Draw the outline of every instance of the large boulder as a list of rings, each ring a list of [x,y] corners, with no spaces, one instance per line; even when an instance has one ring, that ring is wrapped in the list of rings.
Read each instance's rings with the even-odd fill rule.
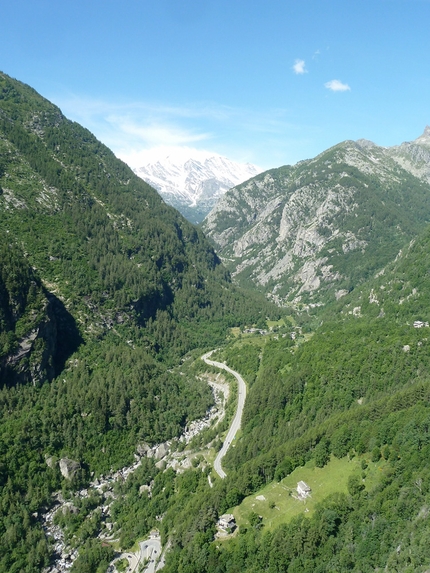
[[[169,449],[167,444],[166,443],[162,443],[156,448],[154,457],[158,460],[162,459],[163,458],[169,453]]]
[[[72,460],[68,458],[62,458],[59,462],[60,469],[61,473],[65,479],[73,479],[77,472],[80,468],[80,463],[76,461]]]
[[[137,445],[137,446],[136,450],[139,456],[146,456],[151,448],[150,447],[147,443],[143,442],[143,443]]]
[[[45,461],[49,468],[54,469],[59,459],[54,456],[49,456],[47,453],[45,456]]]

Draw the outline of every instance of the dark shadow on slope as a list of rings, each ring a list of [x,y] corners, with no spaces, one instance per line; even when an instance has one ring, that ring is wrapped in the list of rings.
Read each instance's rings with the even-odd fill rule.
[[[58,376],[64,368],[68,359],[78,348],[84,341],[77,326],[75,319],[66,308],[64,304],[61,300],[51,293],[47,292],[46,295],[49,301],[51,312],[55,319],[56,325],[56,344],[53,356],[53,363],[55,372],[55,376]]]

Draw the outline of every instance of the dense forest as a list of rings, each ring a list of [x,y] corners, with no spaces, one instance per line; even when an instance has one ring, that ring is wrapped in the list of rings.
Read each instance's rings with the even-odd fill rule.
[[[165,573],[320,572],[427,571],[430,560],[430,379],[429,374],[430,230],[419,235],[383,270],[335,302],[298,313],[286,308],[276,308],[256,294],[238,289],[201,231],[188,223],[84,128],[66,119],[59,110],[28,87],[0,73],[0,572],[37,572],[53,564],[52,540],[46,537],[40,517],[53,503],[52,492],[60,492],[74,510],[59,511],[54,518],[71,547],[80,549],[72,573],[102,573],[120,548],[126,549],[158,528],[166,554]],[[113,485],[112,519],[115,544],[101,543],[103,492],[82,498],[74,493],[102,474],[132,464],[138,444],[151,446],[181,434],[190,422],[204,416],[214,399],[204,376],[217,372],[199,359],[204,350],[218,348],[214,355],[244,375],[249,388],[240,433],[223,462],[228,478],[217,478],[211,465],[228,424],[235,397],[233,386],[224,423],[199,434],[191,444],[194,456],[190,469],[176,471],[147,456],[133,473]],[[331,484],[306,505],[297,505],[287,492],[292,482],[318,471]],[[224,539],[215,538],[218,517],[232,511],[240,527]],[[58,462],[62,457],[77,461],[78,469],[70,480],[61,473]],[[269,496],[280,491],[279,503]],[[257,495],[265,504],[256,507]]]
[[[130,462],[138,442],[156,443],[178,434],[188,421],[203,416],[213,399],[207,385],[193,376],[187,378],[168,371],[190,349],[211,347],[223,341],[230,327],[253,323],[269,312],[278,312],[261,298],[236,290],[214,251],[200,231],[185,220],[84,128],[66,119],[61,112],[32,89],[2,74],[0,78],[0,402],[1,415],[0,440],[1,526],[0,571],[36,571],[50,559],[47,544],[36,517],[32,516],[41,505],[49,504],[51,492],[63,483],[58,467],[48,468],[45,457],[69,457],[79,461],[81,468],[75,486],[86,481],[91,472],[101,473]]]
[[[134,475],[120,488],[124,498],[114,511],[125,545],[155,526],[161,527],[164,541],[170,540],[171,547],[165,568],[166,572],[347,571],[426,571],[430,557],[428,511],[430,500],[430,475],[428,464],[430,441],[430,392],[427,314],[430,294],[429,267],[430,235],[427,231],[378,277],[322,312],[318,328],[299,327],[290,316],[278,322],[269,335],[243,334],[217,354],[247,377],[249,388],[242,435],[227,459],[228,477],[209,487],[206,475],[211,468],[191,470],[181,475],[170,470],[162,473],[146,466],[145,475]],[[283,484],[299,469],[329,471],[334,459],[347,469],[346,485],[316,504],[309,514],[276,516],[282,522],[275,526],[254,512],[246,513],[238,532],[226,541],[214,540],[216,519],[224,512],[233,511],[240,517],[240,508],[249,498],[255,503],[257,492],[267,492],[277,483]],[[139,484],[154,482],[152,499],[139,495]],[[268,505],[267,511],[277,514],[279,508]],[[165,516],[160,525],[156,518],[161,512]]]
[[[282,481],[297,468],[321,468],[329,471],[330,459],[344,460],[344,467],[356,468],[349,475],[346,488],[341,487],[318,504],[310,515],[286,516],[283,523],[275,528],[252,511],[230,541],[213,543],[214,520],[203,531],[193,522],[186,531],[173,535],[176,542],[165,571],[197,572],[270,571],[427,571],[430,556],[428,512],[430,499],[430,475],[428,463],[430,452],[430,390],[428,338],[430,235],[427,231],[383,274],[322,313],[319,318],[321,323],[312,336],[298,335],[294,342],[288,333],[294,328],[288,323],[270,336],[239,339],[217,355],[249,376],[250,388],[246,406],[242,437],[228,455],[229,478],[215,490],[201,494],[202,512],[219,514],[236,507],[248,496],[255,502],[257,492],[272,482]],[[189,502],[189,511],[200,505],[195,499]]]

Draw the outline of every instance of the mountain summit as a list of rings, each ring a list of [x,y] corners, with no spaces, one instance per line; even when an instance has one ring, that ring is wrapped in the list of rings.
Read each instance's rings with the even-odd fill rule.
[[[422,135],[415,140],[416,145],[417,144],[424,145],[430,145],[430,126],[426,126]]]
[[[278,301],[296,304],[318,304],[347,293],[394,258],[403,245],[415,237],[430,219],[430,131],[428,127],[416,141],[389,148],[381,147],[367,140],[346,141],[331,148],[312,159],[268,171],[230,190],[218,203],[203,223],[203,229],[214,242],[226,264],[239,282],[256,286]]]
[[[261,172],[258,167],[249,163],[245,164],[235,162],[223,156],[189,150],[190,154],[167,153],[134,169],[136,174],[157,189],[166,202],[175,207],[192,222],[197,223],[201,222],[214,206],[220,197],[229,189],[247,180]]]

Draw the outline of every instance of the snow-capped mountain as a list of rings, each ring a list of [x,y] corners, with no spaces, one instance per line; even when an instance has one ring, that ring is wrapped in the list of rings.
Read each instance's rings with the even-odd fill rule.
[[[135,173],[159,191],[160,195],[170,204],[176,208],[191,221],[195,223],[201,222],[214,206],[219,198],[229,189],[259,174],[262,170],[252,164],[243,164],[232,161],[225,157],[208,153],[200,152],[192,155],[167,154],[134,169]]]

